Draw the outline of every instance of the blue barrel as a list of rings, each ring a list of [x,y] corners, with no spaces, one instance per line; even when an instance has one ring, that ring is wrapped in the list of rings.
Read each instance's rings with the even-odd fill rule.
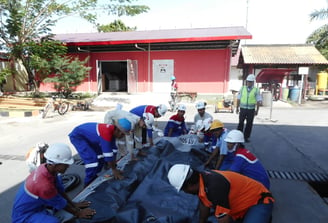
[[[289,96],[291,101],[297,102],[299,97],[300,89],[299,87],[294,87],[292,88],[291,88],[289,92]]]

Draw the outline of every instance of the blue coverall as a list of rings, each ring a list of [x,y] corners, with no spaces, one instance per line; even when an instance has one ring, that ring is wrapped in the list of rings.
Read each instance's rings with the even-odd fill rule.
[[[67,204],[67,200],[59,194],[64,192],[64,188],[60,176],[54,176],[49,173],[45,166],[47,164],[41,164],[38,168],[29,175],[26,180],[20,188],[16,196],[13,207],[12,218],[12,223],[58,223],[61,221],[59,219],[50,213],[47,209],[52,207],[54,211],[59,210],[65,208]]]
[[[116,140],[113,134],[115,126],[113,125],[101,123],[84,123],[74,128],[72,132],[69,135],[70,141],[75,147],[84,163],[85,167],[85,177],[84,184],[87,185],[91,183],[97,177],[97,173],[101,171],[103,167],[105,162],[111,162],[116,160],[117,148],[115,141]]]

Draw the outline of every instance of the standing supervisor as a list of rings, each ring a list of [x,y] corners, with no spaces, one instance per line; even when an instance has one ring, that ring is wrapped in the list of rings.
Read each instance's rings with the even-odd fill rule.
[[[251,133],[253,125],[254,116],[258,115],[259,108],[262,102],[262,100],[259,89],[255,87],[254,88],[255,76],[254,74],[249,74],[247,77],[246,81],[246,85],[242,86],[237,97],[236,113],[238,114],[239,113],[239,121],[238,128],[236,128],[244,133],[245,142],[249,142],[249,140]],[[246,126],[244,130],[244,122],[246,119]],[[240,111],[239,112],[239,107],[240,107]]]

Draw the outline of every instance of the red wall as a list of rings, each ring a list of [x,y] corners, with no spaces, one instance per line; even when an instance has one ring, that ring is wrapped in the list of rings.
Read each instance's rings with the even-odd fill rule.
[[[230,58],[230,54],[229,50],[192,50],[188,51],[159,51],[151,53],[151,59],[174,59],[174,73],[177,79],[179,91],[194,91],[200,93],[224,93],[227,89],[227,83],[229,76]]]
[[[219,50],[197,50],[175,51],[150,51],[150,80],[152,83],[152,60],[166,59],[166,60],[170,59],[174,60],[174,71],[179,87],[179,91],[191,91],[201,93],[223,93],[227,91],[228,87],[230,63],[230,49],[223,49]],[[97,92],[97,76],[96,71],[97,61],[103,61],[138,60],[138,92],[144,92],[148,91],[148,51],[136,51],[132,52],[114,52],[86,53],[72,54],[73,56],[78,55],[82,59],[89,55],[90,58],[88,66],[92,67],[90,75],[81,86],[77,87],[77,91],[86,91]],[[44,86],[40,90],[50,90],[48,87]]]

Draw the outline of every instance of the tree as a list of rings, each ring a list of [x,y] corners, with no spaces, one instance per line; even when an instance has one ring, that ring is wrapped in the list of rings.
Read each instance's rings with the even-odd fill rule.
[[[31,62],[31,54],[29,45],[34,41],[38,41],[41,42],[41,38],[52,37],[51,29],[56,23],[59,20],[65,17],[78,14],[82,18],[95,25],[97,20],[97,11],[101,10],[110,14],[119,16],[126,15],[136,15],[148,11],[149,7],[142,5],[130,5],[135,0],[112,0],[106,5],[99,5],[97,0],[13,0],[0,0],[0,48],[5,50],[9,53],[11,61],[21,61],[26,69],[28,76],[28,82],[36,86],[33,69]]]
[[[54,87],[58,92],[62,92],[66,99],[70,93],[75,90],[76,87],[79,86],[86,77],[91,68],[84,65],[88,62],[89,58],[87,58],[83,61],[81,61],[77,58],[63,57],[59,56],[55,56],[52,61],[54,73],[53,76],[48,77],[43,81],[50,82],[54,83]]]
[[[325,24],[314,31],[307,39],[306,43],[310,43],[314,44],[319,51],[328,59],[328,24]],[[326,9],[316,10],[310,14],[310,20],[312,21],[318,19],[319,19],[323,20],[328,18],[328,8]]]
[[[112,32],[131,31],[135,31],[136,29],[136,27],[131,27],[127,26],[120,20],[115,20],[111,23],[106,25],[99,25],[98,23],[97,28],[98,32]]]

